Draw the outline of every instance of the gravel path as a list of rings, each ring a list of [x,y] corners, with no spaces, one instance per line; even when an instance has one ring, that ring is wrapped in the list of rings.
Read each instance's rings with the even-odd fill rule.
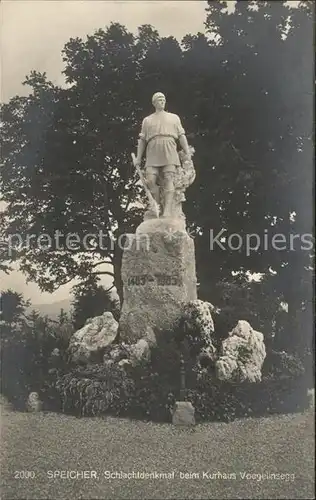
[[[1,500],[44,499],[64,500],[95,499],[254,499],[291,499],[314,498],[314,437],[313,416],[311,412],[302,414],[279,416],[262,419],[239,420],[229,424],[221,423],[199,424],[193,430],[175,428],[171,425],[141,422],[110,418],[102,419],[92,418],[78,419],[74,417],[50,413],[36,414],[18,413],[3,409],[2,414],[2,477]],[[106,479],[104,471],[171,473],[171,478],[127,479]],[[85,471],[89,471],[90,478],[83,479],[49,478],[50,471]],[[254,477],[242,478],[243,473],[262,474],[280,473],[288,474],[283,479]],[[23,478],[21,471],[33,471],[36,478]],[[180,478],[180,473],[195,473],[196,477]],[[223,474],[233,475],[226,479]]]

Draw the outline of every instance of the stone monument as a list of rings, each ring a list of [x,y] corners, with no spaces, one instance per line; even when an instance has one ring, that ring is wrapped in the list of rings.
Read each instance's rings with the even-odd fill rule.
[[[145,337],[148,330],[164,331],[172,329],[181,313],[183,303],[197,299],[194,242],[187,232],[185,218],[181,205],[185,199],[185,190],[195,180],[195,171],[192,159],[194,149],[189,146],[179,116],[165,111],[166,98],[162,93],[158,92],[153,95],[152,102],[155,112],[143,119],[136,156],[132,155],[134,164],[139,174],[148,198],[148,207],[144,215],[144,220],[138,227],[135,234],[128,234],[123,253],[122,265],[123,299],[120,321],[120,340],[131,343]],[[140,168],[142,157],[146,151],[146,158],[144,174]],[[183,150],[177,152],[177,140]]]

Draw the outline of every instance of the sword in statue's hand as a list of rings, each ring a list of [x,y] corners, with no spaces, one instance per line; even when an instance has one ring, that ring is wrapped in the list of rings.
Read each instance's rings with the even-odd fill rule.
[[[155,199],[154,198],[147,185],[146,181],[142,172],[138,164],[137,165],[136,157],[134,153],[131,153],[133,164],[139,176],[149,202],[150,208],[155,214],[159,219],[159,206]]]

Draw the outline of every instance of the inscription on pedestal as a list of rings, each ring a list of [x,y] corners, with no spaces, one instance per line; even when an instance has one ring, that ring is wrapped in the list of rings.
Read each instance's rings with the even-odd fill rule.
[[[174,274],[170,275],[159,273],[152,275],[139,275],[129,276],[127,280],[127,285],[132,286],[130,285],[137,286],[143,286],[149,283],[154,283],[160,286],[182,286],[183,283],[180,277]]]
[[[167,334],[173,331],[177,326],[182,313],[183,303],[197,299],[194,245],[193,239],[188,236],[184,230],[178,230],[178,223],[170,221],[166,218],[161,218],[142,223],[146,232],[129,236],[130,245],[124,249],[122,260],[123,301],[119,325],[121,342],[134,343],[148,335],[148,329],[152,328],[157,336]],[[148,234],[148,248],[145,252],[138,245],[138,236]],[[166,241],[166,234],[170,233],[171,229],[173,236],[170,241]]]

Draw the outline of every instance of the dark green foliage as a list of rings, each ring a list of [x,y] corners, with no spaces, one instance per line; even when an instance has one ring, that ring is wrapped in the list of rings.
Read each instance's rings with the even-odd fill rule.
[[[290,378],[294,379],[301,376],[305,373],[305,369],[302,362],[297,355],[290,354],[284,351],[280,352],[270,351],[267,356],[265,360],[263,368],[264,372],[276,378]]]
[[[148,418],[154,420],[166,420],[170,412],[170,408],[175,400],[175,395],[169,383],[169,377],[160,374],[152,371],[152,367],[145,362],[136,367],[128,366],[123,367],[115,364],[90,365],[83,371],[75,370],[62,376],[56,383],[56,388],[62,402],[62,411],[77,414],[82,416],[89,415],[103,415],[107,414],[121,416],[129,416],[135,418]]]
[[[139,408],[143,415],[152,419],[159,419],[167,420],[170,416],[170,411],[171,403],[179,397],[180,387],[180,353],[182,352],[186,360],[186,372],[191,371],[195,360],[190,355],[189,345],[183,345],[180,347],[172,331],[164,331],[156,335],[157,341],[157,345],[151,348],[151,358],[149,363],[142,363],[131,370],[136,389],[135,408]]]
[[[197,153],[208,140],[209,150],[204,149],[203,166],[191,191],[195,203],[187,205],[193,220],[197,220],[201,235],[197,237],[197,265],[201,284],[199,296],[213,302],[214,287],[219,280],[228,277],[230,270],[264,272],[271,283],[269,294],[270,305],[282,300],[289,305],[286,348],[302,345],[312,333],[305,328],[304,339],[299,337],[302,326],[302,318],[298,312],[312,295],[311,255],[315,254],[311,245],[303,250],[298,237],[292,246],[289,242],[290,236],[312,233],[312,187],[313,183],[312,150],[312,98],[314,90],[313,65],[313,36],[314,2],[300,2],[299,8],[292,8],[287,2],[256,2],[257,11],[250,2],[236,2],[234,14],[225,12],[226,2],[210,2],[207,11],[206,27],[209,33],[216,33],[219,45],[212,44],[208,53],[208,68],[205,72],[213,82],[200,96],[206,109],[203,132],[196,147]],[[208,251],[209,239],[206,235],[207,229],[213,229],[215,234],[223,228],[226,236],[236,232],[244,238],[247,234],[258,234],[262,240],[266,230],[270,242],[273,235],[281,232],[288,243],[281,249],[269,244],[266,249],[263,245],[246,255],[245,245],[238,251],[216,247],[214,251]],[[198,58],[198,40],[192,37],[190,46]],[[291,22],[288,35],[284,38],[287,19]],[[193,100],[191,112],[198,102]],[[272,278],[270,268],[277,273]],[[270,307],[265,314],[268,319]]]
[[[30,301],[25,301],[22,295],[9,289],[0,293],[0,322],[4,322],[6,324],[10,324],[23,321],[23,317],[26,309],[30,304]]]
[[[294,378],[285,377],[281,379],[268,377],[263,379],[260,383],[253,384],[245,383],[237,385],[223,382],[211,377],[206,377],[196,388],[188,390],[188,398],[192,403],[196,410],[197,421],[219,420],[230,421],[236,418],[249,417],[260,417],[280,413],[288,413],[304,411],[308,406],[307,389],[302,377]]]
[[[102,315],[103,313],[112,309],[110,296],[106,289],[93,281],[80,287],[76,287],[74,291],[74,299],[72,304],[73,308],[73,324],[75,331],[83,327],[87,319]]]
[[[125,411],[128,407],[129,400],[134,392],[134,385],[132,380],[126,373],[124,369],[114,364],[110,366],[104,364],[88,366],[82,373],[77,370],[62,376],[56,383],[56,388],[60,395],[62,402],[62,411],[67,412],[75,412],[81,415],[92,415],[103,414],[124,415]]]
[[[160,372],[152,372],[150,368],[142,371],[140,367],[132,373],[135,378],[135,392],[134,396],[131,400],[130,416],[149,419],[153,421],[170,421],[170,413],[179,392],[179,373],[175,373],[175,377],[171,379],[170,377]]]
[[[60,378],[56,385],[59,395],[63,402],[63,411],[70,412],[75,412],[82,415],[109,414],[166,421],[170,416],[170,409],[179,394],[180,386],[180,376],[179,371],[180,355],[179,346],[174,340],[171,332],[165,332],[159,338],[157,346],[151,349],[151,362],[142,361],[135,366],[128,364],[118,366],[118,362],[129,357],[124,345],[119,344],[114,347],[115,353],[115,361],[109,362],[110,357],[106,356],[105,363],[88,366],[85,370],[76,369]]]
[[[216,325],[216,336],[220,338],[225,338],[228,334],[236,325],[239,320],[245,320],[249,322],[254,329],[264,333],[265,337],[272,335],[272,322],[278,310],[280,302],[276,300],[273,304],[271,298],[270,290],[267,289],[266,280],[256,281],[250,281],[243,275],[222,280],[215,284],[213,295],[216,300],[216,305],[220,310],[220,315],[214,315],[214,321]]]
[[[179,328],[174,332],[170,331],[160,332],[156,335],[157,341],[157,345],[151,349],[151,361],[149,367],[151,372],[157,375],[162,385],[169,387],[171,392],[178,398],[180,393],[180,363],[182,354],[185,366],[185,375],[187,384],[193,384],[196,376],[195,369],[198,357],[204,344],[203,338],[199,344],[197,341],[197,336],[191,337],[189,333],[179,342]]]
[[[46,317],[42,317],[34,310],[28,315],[25,308],[28,302],[21,298],[24,305],[15,317],[14,323],[3,321],[1,325],[1,391],[13,405],[17,409],[24,410],[28,394],[33,391],[38,392],[46,407],[56,406],[56,393],[54,389],[57,376],[67,367],[67,358],[66,351],[72,330],[69,318],[66,318],[64,313],[60,315],[60,322],[53,322]]]
[[[83,416],[106,415],[106,414],[159,421],[170,421],[174,402],[178,399],[179,389],[179,371],[174,368],[174,377],[152,371],[152,366],[145,364],[134,368],[130,367],[126,368],[100,365],[95,365],[90,371],[69,373],[58,380],[57,387],[62,403],[62,410],[68,412]],[[249,416],[265,416],[276,413],[303,411],[308,405],[306,386],[301,376],[266,377],[259,383],[254,384],[244,383],[239,385],[219,381],[214,375],[204,372],[200,377],[192,376],[187,378],[186,400],[191,401],[196,411],[197,421],[226,421]]]

